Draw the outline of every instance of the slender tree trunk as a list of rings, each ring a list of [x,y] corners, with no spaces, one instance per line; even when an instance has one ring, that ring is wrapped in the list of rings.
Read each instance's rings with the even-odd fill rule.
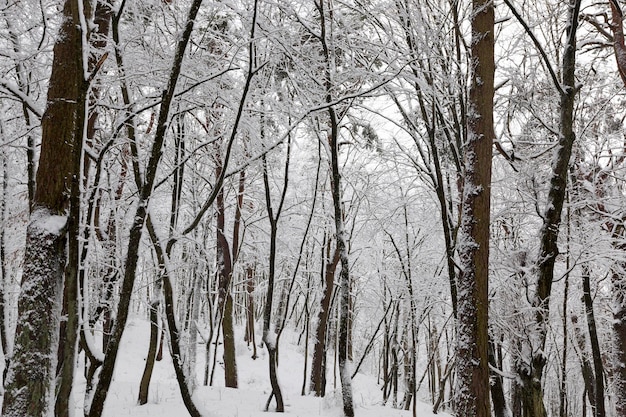
[[[504,394],[504,390],[502,376],[494,372],[491,374],[491,395],[494,413],[494,417],[509,417],[506,405],[506,398]],[[489,346],[489,363],[496,369],[502,369],[502,364],[498,362],[496,355],[496,342],[490,339]]]
[[[252,344],[253,353],[252,355],[252,359],[258,359],[255,332],[255,319],[254,321],[255,312],[254,294],[255,284],[254,269],[249,265],[246,270],[247,276],[247,282],[246,286],[247,292],[246,317],[246,324],[247,342]]]
[[[55,401],[55,385],[62,292],[66,262],[67,226],[76,232],[78,207],[70,207],[76,204],[83,141],[82,136],[85,111],[86,83],[83,66],[83,36],[80,15],[82,11],[78,1],[66,0],[63,9],[63,21],[55,47],[47,101],[48,105],[42,121],[42,140],[40,162],[37,174],[37,186],[33,199],[33,209],[27,231],[22,287],[18,302],[18,319],[15,337],[15,350],[8,370],[2,414],[8,417],[36,416],[47,417],[53,413]],[[67,342],[75,349],[76,339]],[[76,279],[76,274],[70,274],[70,279]],[[67,190],[71,190],[72,196],[67,195]],[[77,325],[73,321],[72,330]]]
[[[181,71],[185,50],[192,33],[195,19],[201,4],[203,0],[194,0],[190,7],[184,29],[177,44],[174,60],[166,88],[163,95],[155,136],[146,171],[145,180],[140,189],[138,204],[129,235],[124,274],[114,327],[111,339],[107,347],[105,358],[93,398],[92,403],[87,405],[89,417],[100,417],[102,413],[112,378],[121,339],[127,320],[132,292],[136,275],[136,271],[139,254],[139,246],[141,239],[143,227],[148,214],[147,208],[152,193],[166,132],[169,125],[169,113],[178,79]]]
[[[5,292],[9,282],[7,273],[6,262],[5,228],[6,228],[7,216],[8,178],[8,172],[7,155],[1,155],[2,161],[2,175],[3,180],[2,187],[2,195],[0,205],[0,296],[0,341],[5,364],[2,379],[2,386],[4,386],[10,361],[11,353],[10,345],[7,336],[6,300]]]
[[[222,333],[224,342],[223,349],[223,355],[225,371],[225,383],[226,387],[237,388],[237,373],[233,319],[233,303],[231,289],[232,265],[229,246],[225,234],[225,216],[224,193],[223,189],[218,194],[216,199],[217,217],[217,264],[219,280],[218,297],[218,314],[222,314]],[[220,176],[222,167],[219,163],[216,172],[216,179]]]
[[[474,0],[472,7],[472,43],[471,51],[473,71],[469,100],[472,111],[468,118],[468,135],[465,151],[465,164],[462,213],[460,230],[459,255],[461,270],[457,278],[458,302],[457,331],[457,376],[456,409],[458,414],[467,417],[490,417],[488,346],[488,297],[491,167],[494,132],[493,127],[494,65],[494,3],[490,0]]]
[[[148,354],[146,360],[146,362],[140,383],[138,399],[138,404],[141,405],[147,404],[148,400],[149,387],[154,366],[157,354],[159,333],[158,310],[159,302],[157,301],[150,302],[149,313],[151,327],[150,328],[150,337]],[[155,294],[155,299],[159,295]]]
[[[284,183],[279,202],[275,212],[273,208],[269,180],[267,159],[265,153],[262,158],[263,176],[265,195],[266,208],[270,225],[270,242],[269,265],[266,301],[263,317],[263,340],[268,352],[270,385],[271,383],[272,391],[265,407],[267,412],[273,396],[276,400],[276,412],[284,412],[284,405],[281,388],[278,382],[276,370],[278,359],[278,334],[270,328],[271,324],[275,279],[276,247],[277,242],[278,222],[282,212],[288,187],[289,170],[291,147],[291,137],[290,135],[287,144],[287,151],[284,175]],[[261,138],[264,136],[262,120]]]
[[[626,261],[616,261],[611,268],[611,277],[613,300],[613,338],[614,354],[613,379],[616,417],[626,417],[626,295]],[[623,21],[623,12],[617,0],[609,0],[612,15],[611,28],[614,38],[614,52],[619,73],[625,87],[626,85],[626,46],[624,38]],[[624,253],[626,246],[622,242],[626,234],[623,225],[613,226],[613,246]]]
[[[330,241],[328,241],[326,247],[322,246],[322,252],[327,251],[325,258],[327,261],[323,270],[324,281],[323,283],[324,287],[318,315],[316,334],[313,357],[311,366],[310,391],[316,396],[324,396],[325,392],[323,380],[325,376],[326,338],[330,310],[331,300],[334,289],[334,280],[336,268],[339,262],[339,253],[337,248],[330,259]]]
[[[591,295],[589,264],[583,264],[582,268],[583,272],[582,277],[583,281],[582,285],[583,289],[583,302],[584,302],[591,347],[594,373],[594,388],[593,392],[595,398],[594,417],[602,417],[606,416],[604,394],[604,371],[600,349],[593,306],[593,301]]]

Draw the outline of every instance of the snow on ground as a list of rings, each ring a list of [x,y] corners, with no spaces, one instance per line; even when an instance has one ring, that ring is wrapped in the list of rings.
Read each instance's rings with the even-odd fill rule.
[[[302,349],[292,344],[286,336],[281,337],[278,374],[286,408],[285,413],[274,413],[275,401],[270,405],[270,412],[263,411],[270,392],[267,357],[264,349],[258,348],[259,359],[252,360],[250,351],[242,340],[237,347],[237,358],[239,389],[224,388],[223,370],[218,361],[213,387],[201,386],[204,360],[198,360],[197,374],[199,383],[194,396],[199,407],[206,412],[206,417],[263,417],[274,416],[317,417],[321,416],[334,417],[342,416],[341,388],[333,389],[333,370],[329,369],[326,398],[300,396],[303,377],[303,366]],[[122,343],[114,377],[105,406],[104,417],[142,416],[159,417],[176,417],[188,415],[182,401],[169,354],[165,346],[163,360],[156,363],[152,379],[148,404],[141,406],[137,405],[138,388],[145,361],[149,337],[149,323],[142,319],[129,320]],[[359,374],[353,382],[356,417],[411,417],[412,412],[380,406],[381,392],[375,378]],[[82,415],[84,379],[80,368],[77,373],[78,381],[75,394],[77,416]],[[417,402],[417,417],[434,417],[430,405]],[[198,345],[198,358],[204,358],[204,346]],[[446,413],[438,413],[439,417],[448,417]],[[337,373],[337,385],[340,378]],[[238,333],[238,340],[242,339]]]

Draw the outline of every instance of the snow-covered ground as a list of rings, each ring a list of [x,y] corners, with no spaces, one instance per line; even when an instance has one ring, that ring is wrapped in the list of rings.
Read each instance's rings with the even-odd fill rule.
[[[284,335],[281,341],[278,373],[286,407],[285,414],[272,412],[275,406],[273,401],[269,412],[263,411],[270,391],[266,353],[264,349],[258,349],[259,358],[253,360],[246,344],[242,341],[237,347],[237,358],[239,389],[224,388],[223,368],[218,365],[215,375],[213,387],[206,387],[199,383],[194,395],[197,404],[207,417],[266,417],[275,415],[305,417],[321,416],[336,417],[342,416],[341,388],[333,389],[333,370],[328,371],[328,393],[324,399],[300,395],[303,377],[303,361],[301,349],[291,343]],[[149,337],[149,323],[141,319],[134,319],[129,321],[119,354],[114,379],[105,406],[104,417],[140,416],[161,417],[176,417],[188,415],[180,395],[169,353],[165,347],[163,360],[156,363],[150,387],[149,403],[142,406],[137,405],[138,388],[145,361]],[[381,406],[381,392],[375,378],[359,374],[353,382],[355,404],[357,417],[410,417],[413,413]],[[75,396],[76,402],[76,416],[82,415],[84,380],[79,369]],[[417,403],[417,417],[433,417],[431,405]],[[204,361],[198,361],[198,382],[202,380]],[[204,349],[199,345],[198,357],[204,357]],[[437,413],[441,417],[448,417],[446,413]]]

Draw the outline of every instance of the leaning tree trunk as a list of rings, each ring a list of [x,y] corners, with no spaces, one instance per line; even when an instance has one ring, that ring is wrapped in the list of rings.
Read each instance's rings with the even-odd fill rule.
[[[105,358],[92,402],[87,413],[89,417],[100,417],[102,413],[111,382],[122,335],[127,321],[132,292],[136,275],[136,270],[139,257],[139,249],[144,223],[148,215],[148,204],[151,197],[167,129],[169,125],[169,113],[174,96],[176,86],[181,70],[185,51],[193,30],[195,19],[203,0],[194,0],[191,4],[185,26],[177,44],[174,59],[166,88],[163,94],[154,141],[150,154],[145,177],[145,183],[141,185],[137,207],[130,233],[124,273],[115,324],[113,330],[111,339],[107,347]]]
[[[461,270],[457,278],[458,303],[457,328],[457,389],[455,396],[458,415],[469,417],[490,417],[490,396],[488,353],[488,297],[491,167],[494,132],[493,127],[494,65],[494,3],[488,0],[474,0],[472,7],[472,45],[471,52],[473,72],[469,98],[472,111],[468,118],[468,135],[465,152],[465,165],[462,210],[459,243],[459,255]]]
[[[81,11],[77,0],[66,0],[63,9],[63,21],[55,48],[47,101],[48,105],[42,121],[42,136],[41,153],[37,177],[37,185],[33,200],[33,209],[27,231],[22,287],[18,302],[18,317],[13,356],[8,372],[2,414],[9,417],[36,416],[47,417],[52,414],[55,401],[55,384],[64,268],[66,264],[67,228],[70,200],[66,190],[76,191],[74,185],[79,176],[85,106],[86,84],[83,67]],[[73,224],[79,219],[73,218],[68,221]]]

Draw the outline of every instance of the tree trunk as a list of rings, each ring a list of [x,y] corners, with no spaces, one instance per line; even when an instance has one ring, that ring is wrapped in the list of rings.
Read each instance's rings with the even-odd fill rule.
[[[42,138],[40,162],[37,174],[37,187],[34,194],[32,212],[27,232],[22,287],[18,302],[18,319],[15,337],[15,350],[8,370],[2,414],[9,417],[26,416],[48,416],[52,414],[55,401],[55,386],[64,268],[67,262],[66,247],[67,243],[68,209],[70,227],[76,229],[78,207],[69,207],[78,201],[67,196],[67,190],[77,191],[83,142],[82,137],[85,109],[86,84],[83,69],[81,10],[77,1],[67,0],[63,8],[63,18],[59,37],[55,46],[47,100],[48,105],[42,121]],[[76,338],[71,346],[75,353]],[[77,322],[71,322],[72,330]]]
[[[310,385],[309,389],[315,396],[322,397],[325,395],[324,383],[325,373],[326,339],[331,301],[334,288],[334,283],[335,271],[339,261],[339,253],[337,247],[332,258],[329,258],[331,241],[328,241],[326,247],[321,250],[326,252],[326,262],[324,270],[324,287],[318,315],[315,344],[311,368]]]
[[[522,394],[523,409],[528,417],[546,417],[547,413],[543,404],[543,389],[541,384],[547,359],[544,355],[549,327],[549,307],[552,284],[554,280],[554,267],[559,250],[557,244],[562,212],[566,193],[567,178],[572,148],[575,140],[574,123],[574,110],[575,98],[578,91],[575,76],[576,54],[576,36],[580,6],[580,0],[570,0],[567,37],[563,53],[562,70],[562,82],[560,86],[560,132],[556,156],[553,163],[547,202],[543,217],[544,221],[540,233],[540,247],[536,265],[537,277],[535,294],[531,296],[531,303],[534,310],[534,325],[536,329],[531,336],[532,340],[527,341],[524,363],[519,365],[519,372],[523,385]]]
[[[583,281],[582,285],[583,289],[583,302],[584,302],[591,347],[594,373],[594,387],[593,391],[595,407],[594,408],[594,417],[604,417],[606,414],[604,396],[604,371],[597,332],[595,317],[593,309],[593,301],[591,296],[590,277],[589,265],[585,263],[582,267],[583,272],[582,277]]]
[[[6,254],[5,235],[7,216],[8,177],[8,171],[7,156],[2,154],[2,172],[3,174],[2,193],[0,205],[0,223],[2,226],[0,229],[0,339],[5,365],[1,382],[3,387],[5,382],[11,355],[10,345],[7,336],[7,331],[6,302],[5,292],[9,281],[6,266]]]
[[[217,264],[219,280],[218,295],[218,314],[222,314],[223,355],[225,371],[225,387],[237,388],[237,371],[235,349],[234,336],[232,300],[230,285],[232,273],[232,266],[229,246],[224,233],[225,227],[225,217],[224,194],[222,189],[218,194],[216,199],[217,217]],[[217,168],[216,177],[219,177],[221,168]]]
[[[139,249],[144,223],[148,215],[148,204],[152,193],[166,132],[169,125],[169,113],[178,79],[180,74],[185,51],[192,32],[196,16],[203,0],[194,0],[190,7],[184,29],[178,41],[174,59],[166,88],[163,94],[153,145],[150,154],[145,176],[145,183],[141,186],[137,207],[129,235],[124,274],[115,322],[110,342],[107,347],[105,358],[93,398],[92,403],[87,405],[89,417],[100,417],[102,413],[112,378],[121,339],[127,320],[132,292],[136,275],[136,271],[139,254]]]
[[[473,72],[469,96],[470,106],[473,110],[468,117],[468,135],[465,151],[465,164],[462,211],[459,244],[459,255],[461,270],[457,278],[458,301],[457,332],[457,377],[456,408],[458,415],[469,417],[490,417],[488,346],[488,319],[489,233],[492,149],[495,135],[493,130],[494,62],[494,3],[488,0],[474,0],[472,8],[472,43],[471,51]]]
[[[149,348],[145,365],[140,384],[138,399],[139,405],[147,404],[148,400],[149,388],[152,374],[154,367],[157,354],[159,333],[158,310],[159,302],[157,301],[151,303],[149,308],[150,324],[151,322]],[[155,298],[159,296],[159,294],[154,294]]]
[[[491,395],[494,413],[494,417],[509,417],[506,405],[506,397],[505,399],[502,376],[492,371],[491,380]],[[497,360],[495,342],[490,339],[489,346],[489,363],[496,369],[502,369],[502,362]]]
[[[274,296],[276,252],[278,223],[284,205],[288,184],[288,178],[290,158],[291,142],[291,136],[289,136],[285,166],[284,183],[278,206],[274,212],[271,195],[269,179],[267,159],[264,153],[262,157],[262,166],[266,208],[270,225],[270,240],[269,263],[266,302],[263,317],[263,341],[268,351],[269,367],[269,374],[272,391],[267,401],[265,409],[267,412],[273,396],[276,400],[276,412],[284,412],[284,404],[281,390],[276,373],[278,345],[278,334],[270,328],[271,324],[273,300]],[[264,122],[262,119],[261,124],[261,137],[264,138]]]
[[[611,277],[613,300],[613,336],[615,349],[614,366],[613,374],[615,391],[615,408],[617,417],[626,417],[626,365],[626,324],[626,261],[616,261],[611,268]],[[624,230],[622,227],[618,235],[619,241],[623,241]],[[626,245],[622,244],[616,244],[620,250],[626,251]]]

